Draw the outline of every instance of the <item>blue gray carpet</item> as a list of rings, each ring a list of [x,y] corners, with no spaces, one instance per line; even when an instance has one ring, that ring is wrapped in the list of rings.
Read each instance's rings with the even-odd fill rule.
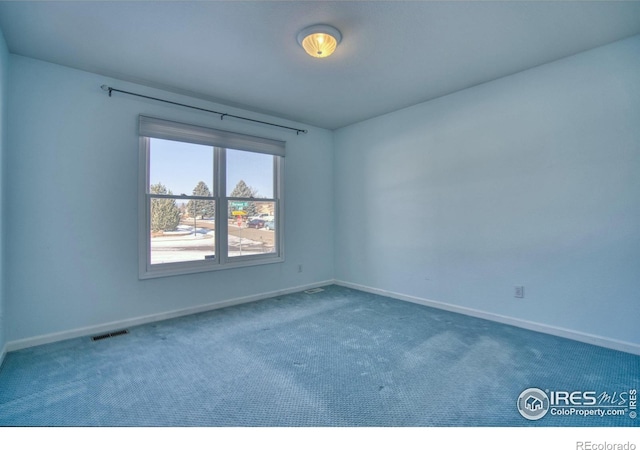
[[[631,404],[634,390],[640,389],[640,357],[336,286],[330,286],[318,294],[299,293],[132,328],[128,334],[98,341],[80,338],[9,353],[0,369],[0,426],[88,426],[335,427],[457,427],[498,426],[624,427],[640,425]],[[519,403],[518,396],[529,387],[541,390]],[[562,401],[563,392],[578,392],[570,400]],[[553,408],[557,391],[562,400]],[[517,406],[531,408],[522,415]]]

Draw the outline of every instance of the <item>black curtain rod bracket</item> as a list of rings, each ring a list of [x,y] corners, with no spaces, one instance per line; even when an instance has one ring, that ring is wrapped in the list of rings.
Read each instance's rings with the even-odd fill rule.
[[[308,130],[304,129],[300,129],[258,120],[244,117],[216,111],[184,104],[158,98],[135,93],[114,88],[103,84],[100,88],[104,91],[108,92],[109,97],[112,97],[112,92],[117,92],[138,97],[184,107],[219,115],[221,121],[225,117],[229,117],[247,121],[294,131],[295,131],[298,136],[300,133],[307,134]]]

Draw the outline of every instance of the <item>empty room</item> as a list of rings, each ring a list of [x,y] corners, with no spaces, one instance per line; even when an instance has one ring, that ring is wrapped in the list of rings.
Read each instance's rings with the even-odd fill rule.
[[[153,427],[444,428],[469,427],[630,429],[639,425],[636,400],[640,382],[640,4],[634,1],[336,1],[70,1],[0,1],[0,147],[1,152],[0,291],[0,427]]]

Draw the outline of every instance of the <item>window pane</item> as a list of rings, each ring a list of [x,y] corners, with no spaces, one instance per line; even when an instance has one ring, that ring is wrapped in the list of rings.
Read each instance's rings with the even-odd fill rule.
[[[192,200],[188,201],[151,198],[151,233],[150,237],[151,257],[151,264],[159,264],[210,259],[215,257],[215,220],[210,211],[215,211],[215,201]]]
[[[210,197],[214,186],[214,151],[213,147],[167,140],[151,138],[150,143],[149,170],[150,192],[154,191],[154,186],[160,185],[166,189],[165,193],[193,195],[201,195],[202,189],[194,194],[196,187],[203,184],[207,187]]]
[[[228,201],[229,218],[228,235],[228,257],[232,257],[270,253],[275,253],[277,235],[275,231],[276,204],[272,201],[260,201],[252,202]]]
[[[264,154],[228,149],[226,154],[227,166],[227,184],[226,188],[228,197],[237,197],[274,198],[274,156]]]

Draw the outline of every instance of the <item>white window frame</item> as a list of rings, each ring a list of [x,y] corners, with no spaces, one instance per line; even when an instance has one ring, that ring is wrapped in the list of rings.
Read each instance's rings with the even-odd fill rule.
[[[285,142],[160,119],[140,115],[139,122],[139,207],[138,228],[139,278],[144,279],[204,272],[266,264],[284,262],[284,199],[283,176],[285,149]],[[215,201],[215,257],[209,259],[157,264],[151,264],[151,231],[150,208],[152,195],[149,191],[150,183],[150,138],[156,138],[211,146],[214,150],[214,183],[212,197],[206,198]],[[228,213],[227,202],[233,200],[270,201],[275,202],[275,252],[269,253],[228,257]],[[258,198],[248,199],[227,197],[226,186],[226,149],[269,154],[274,156],[274,175],[273,198]],[[173,198],[185,198],[178,195],[167,196]]]

